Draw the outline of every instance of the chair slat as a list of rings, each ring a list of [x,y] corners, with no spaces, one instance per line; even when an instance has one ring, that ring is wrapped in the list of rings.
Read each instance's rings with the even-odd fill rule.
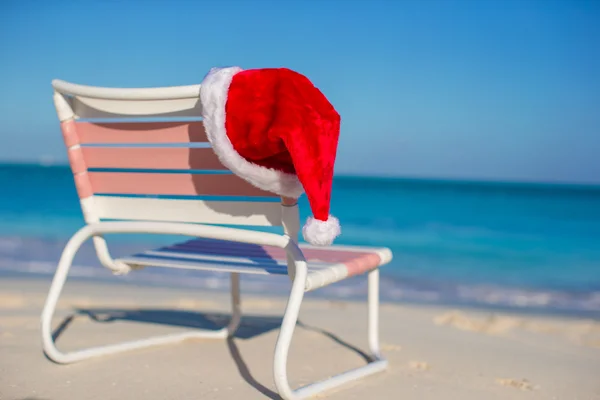
[[[142,221],[179,222],[238,225],[271,226],[281,226],[281,208],[278,202],[249,202],[167,199],[97,196],[85,200],[92,204],[99,219],[135,220]]]
[[[79,122],[68,120],[61,124],[66,146],[70,147],[79,144],[83,145],[96,144],[138,144],[201,143],[208,142],[202,121],[186,122],[138,122],[116,123],[101,123]]]
[[[203,239],[195,239],[184,242],[175,244],[164,249],[166,251],[176,251],[180,252],[226,254],[231,255],[262,256],[266,255],[275,259],[286,259],[286,253],[284,249],[271,246],[262,246],[242,243]],[[301,246],[305,260],[312,262],[339,263],[349,263],[359,259],[363,260],[370,264],[373,260],[367,258],[374,254],[379,257],[372,248],[346,248],[342,247],[328,248],[317,248],[304,245]]]
[[[198,97],[190,98],[162,100],[119,100],[92,98],[77,96],[71,99],[71,105],[76,118],[82,118],[86,119],[97,118],[111,118],[137,116],[170,117],[201,117],[201,105]]]
[[[217,156],[211,148],[172,148],[154,147],[148,148],[116,147],[76,147],[69,150],[69,157],[74,173],[84,172],[82,168],[142,169],[167,170],[228,170],[219,160]]]
[[[155,173],[125,172],[87,172],[78,176],[87,175],[91,186],[91,191],[95,194],[157,195],[187,195],[191,196],[200,195],[227,196],[270,197],[277,197],[274,194],[257,188],[236,175],[213,174]]]

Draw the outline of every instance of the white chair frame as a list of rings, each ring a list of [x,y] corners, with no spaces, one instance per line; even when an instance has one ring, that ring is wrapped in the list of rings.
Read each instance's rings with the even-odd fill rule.
[[[297,218],[297,205],[292,207],[282,206],[284,234],[267,233],[241,229],[187,223],[134,221],[100,222],[87,212],[83,203],[86,223],[68,242],[60,258],[41,316],[41,329],[43,350],[50,359],[59,364],[66,364],[100,356],[153,346],[179,342],[191,338],[217,338],[222,339],[233,336],[241,321],[241,307],[239,273],[231,273],[231,288],[232,316],[227,326],[219,330],[195,330],[64,353],[57,348],[53,338],[52,320],[57,304],[76,254],[86,240],[93,238],[99,260],[116,274],[127,273],[130,267],[112,259],[102,235],[115,233],[132,234],[136,233],[177,235],[224,240],[279,247],[286,251],[288,258],[288,272],[292,285],[275,348],[274,363],[274,382],[279,395],[286,400],[304,399],[366,376],[385,370],[389,362],[380,354],[379,339],[379,268],[368,271],[368,312],[367,331],[371,360],[365,365],[324,380],[296,389],[290,387],[287,372],[288,354],[306,288],[308,269],[306,260],[297,242],[298,223]],[[131,89],[96,88],[55,81],[55,103],[61,121],[75,116],[62,94],[80,95],[97,99],[140,100],[155,100],[197,98],[199,89],[197,85],[177,88]],[[292,211],[296,218],[285,218]]]

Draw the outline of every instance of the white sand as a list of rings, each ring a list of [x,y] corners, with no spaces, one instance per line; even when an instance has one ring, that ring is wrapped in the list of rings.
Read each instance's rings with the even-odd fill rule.
[[[388,371],[327,393],[323,398],[340,399],[450,399],[454,400],[539,399],[591,400],[600,398],[600,322],[588,320],[514,316],[459,310],[386,304],[381,307],[381,337],[383,352],[391,363]],[[272,358],[279,320],[285,303],[282,299],[244,298],[243,309],[249,316],[243,323],[238,337],[229,341],[199,340],[114,355],[64,366],[52,363],[42,354],[39,333],[39,318],[49,281],[3,279],[0,283],[0,399],[58,400],[81,399],[253,399],[276,398],[272,376]],[[68,350],[175,331],[211,315],[228,312],[227,294],[204,293],[185,290],[144,288],[123,285],[109,286],[69,281],[55,321],[56,328],[77,309],[110,308],[111,312],[99,313],[97,322],[84,315],[77,316],[63,329],[57,343],[61,349]],[[360,351],[366,348],[366,304],[310,300],[305,303],[290,354],[288,373],[293,385],[301,385],[364,364]]]

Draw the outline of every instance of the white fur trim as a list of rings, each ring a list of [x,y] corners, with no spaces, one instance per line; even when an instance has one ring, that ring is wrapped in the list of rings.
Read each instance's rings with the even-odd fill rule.
[[[336,217],[330,215],[326,221],[318,220],[312,217],[309,217],[302,230],[304,239],[311,244],[321,246],[326,246],[332,244],[334,239],[341,234],[341,229],[339,221]]]
[[[201,84],[200,91],[200,98],[202,106],[203,122],[208,139],[220,161],[234,173],[259,188],[283,196],[295,198],[300,197],[304,190],[296,175],[257,165],[246,160],[235,150],[227,135],[225,124],[225,109],[229,87],[234,75],[243,70],[238,67],[230,67],[226,68],[212,68]]]

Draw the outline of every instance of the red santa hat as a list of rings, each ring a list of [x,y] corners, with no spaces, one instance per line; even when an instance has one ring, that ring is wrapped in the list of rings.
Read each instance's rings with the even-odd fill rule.
[[[340,116],[326,98],[305,76],[285,68],[276,68],[244,70],[238,67],[212,68],[201,83],[200,94],[204,126],[209,140],[220,161],[235,174],[257,187],[284,197],[297,199],[305,191],[312,211],[302,230],[305,241],[316,245],[329,245],[341,232],[338,219],[329,214],[332,182],[340,127]]]

